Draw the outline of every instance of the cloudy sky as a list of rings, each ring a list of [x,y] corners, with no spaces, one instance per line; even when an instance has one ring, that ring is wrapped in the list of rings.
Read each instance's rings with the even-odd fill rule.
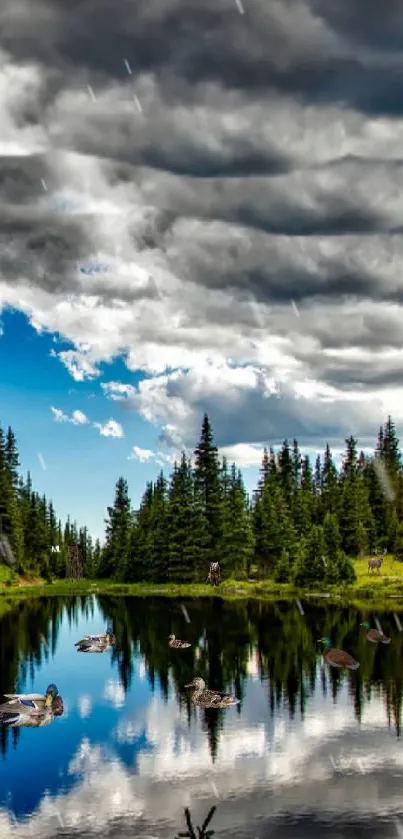
[[[121,473],[128,477],[134,504],[138,502],[145,483],[183,447],[194,447],[204,410],[210,413],[218,445],[242,466],[250,489],[255,481],[262,446],[296,436],[305,450],[317,451],[327,439],[337,451],[351,431],[369,446],[389,411],[400,426],[403,421],[402,351],[403,165],[403,21],[400,2],[391,0],[380,10],[375,0],[172,0],[3,0],[0,11],[0,303],[3,334],[0,343],[1,422],[12,424],[20,442],[24,468],[31,468],[38,489],[49,492],[63,516],[69,511],[100,536],[104,507],[112,500],[114,482]]]

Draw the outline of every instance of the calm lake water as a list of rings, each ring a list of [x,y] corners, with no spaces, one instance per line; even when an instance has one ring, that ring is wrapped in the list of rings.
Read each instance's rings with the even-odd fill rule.
[[[255,601],[233,604],[217,600],[183,601],[92,596],[76,598],[42,598],[20,603],[0,619],[0,692],[44,692],[49,682],[56,682],[65,704],[65,714],[43,729],[1,729],[0,790],[0,839],[11,837],[103,836],[172,839],[185,830],[184,807],[190,807],[194,824],[201,824],[213,804],[217,807],[210,826],[218,837],[253,839],[299,839],[403,836],[403,756],[400,722],[402,703],[403,637],[392,614],[377,615],[392,640],[389,646],[370,645],[359,625],[365,616],[351,608],[317,607],[305,602],[302,616],[294,602],[269,606]],[[208,711],[193,707],[183,686],[196,675],[202,676],[210,687],[229,690],[241,698],[240,706],[222,711]],[[345,672],[324,667],[316,639],[325,634],[362,663],[358,672]],[[117,637],[117,648],[101,655],[78,654],[73,644],[87,633],[105,631],[107,620],[113,621]],[[191,650],[170,650],[166,638],[171,632],[192,642]]]

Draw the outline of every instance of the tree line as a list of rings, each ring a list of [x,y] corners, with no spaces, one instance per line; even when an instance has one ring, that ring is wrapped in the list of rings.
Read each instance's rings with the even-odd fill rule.
[[[138,510],[132,508],[127,481],[121,476],[116,483],[114,503],[108,510],[104,545],[93,543],[86,527],[80,527],[68,517],[64,526],[56,516],[52,502],[34,491],[29,473],[24,480],[19,474],[19,457],[14,433],[9,426],[6,434],[0,427],[0,520],[13,548],[21,574],[39,574],[46,579],[65,577],[68,545],[78,543],[81,548],[84,576],[88,578],[109,578],[123,582],[189,582],[205,580],[210,561],[219,561],[223,578],[245,579],[252,574],[306,586],[322,581],[328,584],[353,581],[355,574],[352,558],[385,548],[403,561],[403,468],[398,437],[391,417],[380,427],[374,452],[370,455],[358,451],[358,442],[352,435],[347,439],[343,462],[338,470],[328,444],[314,463],[301,453],[297,440],[285,441],[276,453],[273,448],[264,449],[258,485],[251,498],[247,494],[241,471],[219,456],[209,418],[205,415],[193,460],[184,452],[167,479],[161,470],[156,481],[147,483]],[[54,545],[59,545],[59,552],[51,552]]]
[[[337,468],[329,445],[313,464],[309,457],[302,455],[297,440],[285,440],[277,453],[272,448],[264,450],[258,485],[251,499],[246,491],[241,471],[218,455],[209,418],[205,414],[193,462],[184,452],[167,480],[162,470],[156,481],[147,484],[138,510],[132,510],[127,481],[122,477],[117,481],[113,506],[108,508],[105,542],[96,571],[97,576],[127,582],[177,582],[204,581],[210,561],[219,561],[223,576],[244,579],[254,572],[263,577],[270,576],[280,582],[290,581],[298,584],[351,582],[356,577],[352,558],[378,550],[387,549],[403,561],[403,470],[398,437],[391,417],[380,427],[375,450],[370,456],[359,450],[357,440],[352,436],[348,437],[341,469]]]
[[[93,572],[92,562],[98,563],[101,552],[99,541],[93,546],[86,527],[79,528],[76,522],[71,522],[69,516],[64,524],[57,516],[52,501],[41,495],[33,489],[30,473],[24,479],[19,473],[20,461],[15,435],[10,425],[6,432],[0,425],[0,518],[2,533],[8,537],[16,560],[16,569],[20,574],[29,576],[38,575],[46,579],[54,577],[64,578],[66,574],[66,563],[69,545],[77,543],[81,545],[84,561],[84,573],[89,577]]]

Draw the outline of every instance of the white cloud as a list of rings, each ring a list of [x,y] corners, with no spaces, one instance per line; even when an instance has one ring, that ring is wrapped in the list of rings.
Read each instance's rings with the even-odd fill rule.
[[[131,454],[129,455],[129,459],[134,459],[138,460],[143,463],[144,463],[156,458],[156,453],[151,450],[144,449],[136,445],[133,445]]]
[[[93,423],[94,427],[98,428],[101,436],[109,437],[120,438],[124,437],[124,432],[121,424],[113,419],[109,419],[105,424],[99,423]]]
[[[74,425],[90,425],[93,427],[98,429],[101,436],[120,438],[124,437],[124,431],[120,423],[113,419],[109,419],[106,423],[91,422],[86,415],[81,410],[73,410],[71,418],[59,409],[51,406],[51,410],[56,421],[59,422],[68,422]]]
[[[81,695],[78,700],[78,711],[79,715],[82,719],[86,719],[90,716],[92,709],[92,698],[88,695]]]
[[[74,410],[72,414],[71,421],[74,424],[79,425],[83,425],[88,423],[89,421],[87,417],[84,413],[79,410]]]
[[[52,406],[51,405],[50,409],[52,412],[56,421],[59,422],[66,422],[70,421],[68,416],[61,410]]]
[[[235,463],[239,468],[256,467],[260,467],[262,462],[263,448],[261,447],[248,444],[237,444],[233,446],[222,447],[220,450],[221,455],[227,458],[228,462]]]
[[[122,708],[124,705],[126,700],[124,687],[121,683],[115,680],[108,680],[105,686],[103,693],[103,698],[109,701],[113,704],[115,708]]]

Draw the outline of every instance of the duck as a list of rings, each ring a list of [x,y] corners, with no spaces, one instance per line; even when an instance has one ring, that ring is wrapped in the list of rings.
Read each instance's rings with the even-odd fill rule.
[[[46,726],[53,722],[55,718],[63,715],[64,711],[64,706],[62,696],[55,696],[52,700],[52,704],[48,707],[42,709],[38,708],[32,708],[25,706],[23,710],[17,710],[16,705],[12,711],[11,704],[7,703],[9,710],[5,711],[0,711],[0,724],[11,728],[22,727],[37,728]]]
[[[230,695],[208,689],[203,679],[199,677],[196,677],[189,683],[185,685],[185,688],[194,688],[191,698],[193,703],[196,705],[207,708],[224,708],[233,706],[239,704],[240,700]]]
[[[371,625],[369,621],[365,621],[359,625],[366,629],[366,639],[372,643],[376,643],[380,642],[384,644],[389,644],[391,639],[383,633],[383,631],[375,628],[371,628]]]
[[[102,653],[111,649],[112,647],[111,643],[101,641],[89,638],[83,639],[75,644],[77,648],[77,652],[86,653]]]
[[[339,668],[346,668],[352,670],[358,669],[361,665],[348,653],[339,649],[331,647],[331,640],[326,637],[318,639],[318,642],[324,643],[325,647],[323,653],[324,660],[331,666]]]
[[[4,698],[8,700],[0,705],[0,715],[7,714],[31,714],[34,716],[51,710],[54,700],[60,695],[57,687],[54,683],[50,683],[47,688],[45,694],[4,694]]]
[[[116,639],[112,627],[108,626],[105,634],[87,635],[75,644],[79,651],[83,651],[101,652],[105,649],[98,649],[101,646],[107,645],[105,648],[115,645]]]
[[[172,634],[168,636],[169,640],[169,646],[172,648],[179,649],[183,649],[188,648],[192,645],[189,642],[180,640],[176,638],[174,634]]]

